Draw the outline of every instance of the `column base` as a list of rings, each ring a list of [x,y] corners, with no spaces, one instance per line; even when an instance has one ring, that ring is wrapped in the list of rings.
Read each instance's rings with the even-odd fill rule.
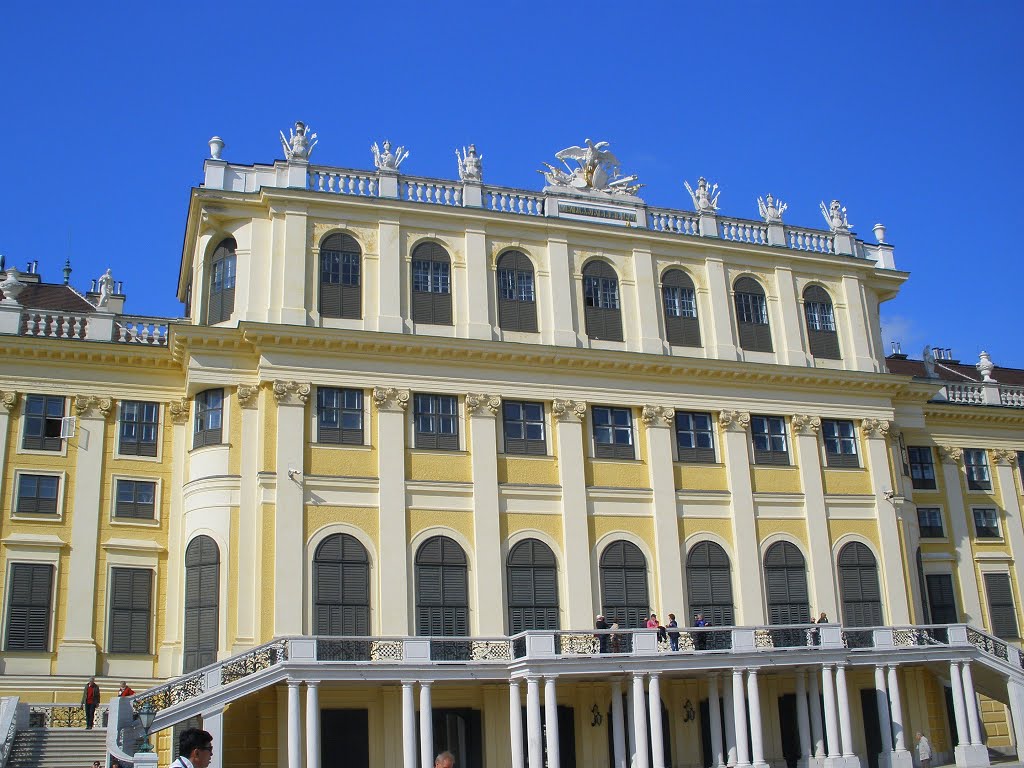
[[[905,749],[895,750],[889,755],[890,763],[890,768],[913,768],[913,757],[910,751]]]
[[[965,745],[961,746],[957,746],[954,751],[955,757],[955,764],[962,768],[972,768],[984,766],[988,766],[990,762],[987,748],[983,745]]]
[[[884,751],[877,754],[877,762],[878,768],[892,768],[891,758],[892,756],[892,752]]]
[[[96,674],[97,669],[97,649],[95,643],[90,640],[80,641],[71,640],[60,643],[58,647],[56,674],[61,675],[77,675],[92,676]]]
[[[802,757],[798,759],[797,768],[823,768],[825,759],[824,757],[812,756],[807,757]]]

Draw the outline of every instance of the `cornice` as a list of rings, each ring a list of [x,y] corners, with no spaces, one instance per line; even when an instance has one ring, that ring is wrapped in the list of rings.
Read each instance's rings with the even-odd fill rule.
[[[967,405],[928,404],[923,409],[923,414],[929,427],[943,423],[955,423],[970,422],[974,424],[986,424],[1019,428],[1024,427],[1024,409],[1017,409],[1000,406]]]
[[[0,357],[68,364],[128,367],[136,366],[150,369],[181,370],[181,365],[168,348],[144,345],[43,338],[26,336],[0,335]]]

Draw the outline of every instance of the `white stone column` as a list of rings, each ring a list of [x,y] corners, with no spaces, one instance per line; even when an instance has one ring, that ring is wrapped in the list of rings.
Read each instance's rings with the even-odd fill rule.
[[[277,403],[276,497],[274,541],[274,635],[303,635],[304,581],[305,566],[304,547],[304,472],[306,405],[311,392],[311,384],[278,380],[273,383],[273,393]],[[298,469],[300,473],[289,476],[289,469]]]
[[[470,444],[473,485],[473,527],[476,557],[476,575],[474,586],[476,592],[477,622],[476,633],[483,636],[497,636],[505,633],[504,601],[500,599],[503,592],[503,562],[500,555],[501,545],[497,460],[496,416],[501,407],[501,398],[495,395],[468,393],[465,400],[466,412],[470,420]]]
[[[431,683],[420,681],[420,708],[419,712],[420,724],[420,762],[421,768],[433,768],[434,761],[433,746],[433,728],[431,694]]]
[[[418,751],[417,746],[415,694],[413,681],[402,681],[402,727],[403,749],[403,768],[416,768]],[[520,765],[514,768],[524,768]]]
[[[890,753],[892,749],[892,731],[890,719],[890,710],[887,693],[885,669],[883,665],[875,665],[875,683],[877,707],[882,750],[883,754]]]
[[[838,718],[836,708],[836,696],[833,681],[833,665],[825,664],[822,668],[822,690],[825,712],[826,748],[826,756],[830,761],[841,756],[842,751],[840,741]]]
[[[962,474],[960,468],[963,453],[961,448],[949,446],[940,446],[938,451],[942,462],[942,481],[945,492],[944,499],[949,513],[950,539],[956,545],[957,559],[957,575],[960,587],[959,602],[962,622],[978,626],[983,625],[980,595],[967,519],[968,512],[963,501]]]
[[[798,669],[795,675],[795,686],[797,721],[800,750],[799,764],[807,767],[809,759],[813,753],[808,708],[806,677],[806,670]]]
[[[982,745],[982,740],[977,698],[974,686],[970,662],[965,660],[961,665],[965,704],[969,728],[970,742],[972,746]]]
[[[1020,501],[1014,475],[1014,469],[1016,465],[1016,452],[1009,450],[995,450],[990,452],[991,462],[1000,494],[1001,505],[1004,511],[1004,526],[1008,543],[1013,554],[1012,568],[1018,585],[1024,584],[1024,525]]]
[[[844,350],[844,358],[857,370],[870,372],[878,370],[878,365],[872,356],[868,341],[871,331],[866,319],[868,315],[862,293],[859,276],[844,275],[842,279],[843,300],[846,306],[846,318],[838,317],[838,324],[843,334]]]
[[[1016,753],[1018,761],[1024,759],[1024,684],[1011,679],[1007,681],[1007,686]]]
[[[385,332],[400,333],[404,330],[404,321],[402,315],[402,289],[408,282],[403,273],[403,261],[401,253],[400,226],[398,221],[386,220],[379,221],[378,300],[378,317],[376,321],[377,330]]]
[[[665,614],[674,609],[680,612],[685,604],[684,596],[686,591],[684,571],[682,564],[673,460],[674,420],[675,410],[667,406],[647,405],[642,408],[641,416],[646,426],[647,453],[653,499],[652,503],[654,520],[656,568],[661,614]]]
[[[749,723],[751,739],[752,765],[756,768],[768,768],[764,756],[763,736],[759,685],[757,669],[752,668],[747,671],[747,690],[749,714]]]
[[[636,747],[635,760],[633,764],[634,768],[650,768],[650,757],[648,741],[648,734],[644,688],[644,675],[640,673],[633,673],[632,682],[633,702],[632,700],[633,730],[635,735]]]
[[[821,694],[819,676],[817,672],[812,670],[809,676],[809,700],[811,733],[813,749],[812,756],[818,758],[826,757],[825,742],[823,733],[822,708]]]
[[[738,757],[737,750],[737,738],[735,712],[734,686],[728,672],[723,678],[723,704],[725,719],[725,761],[728,766],[736,766]]]
[[[637,751],[637,744],[635,723],[633,717],[635,706],[634,688],[631,683],[627,683],[626,692],[626,711],[630,720],[627,731],[627,748],[628,762],[635,768]]]
[[[708,352],[711,357],[724,360],[737,360],[737,348],[734,339],[732,319],[732,297],[726,277],[723,259],[709,257],[705,259],[708,287],[710,295],[710,328],[704,323]]]
[[[894,665],[889,665],[887,674],[890,711],[890,720],[893,730],[893,748],[895,752],[907,752],[905,740],[905,733],[898,677],[898,668]]]
[[[300,687],[300,680],[289,680],[287,684],[288,691],[287,724],[287,744],[288,768],[302,768],[302,733]]]
[[[547,768],[560,768],[560,751],[558,721],[556,678],[546,676],[545,681],[544,706],[545,728],[547,758],[546,763]]]
[[[710,768],[720,768],[725,765],[725,754],[723,750],[721,712],[721,706],[719,694],[718,673],[712,673],[708,679],[709,727],[711,733],[712,759]]]
[[[895,507],[891,501],[885,498],[885,494],[899,487],[892,475],[889,461],[888,420],[864,419],[860,425],[865,438],[867,461],[878,520],[881,561],[881,573],[885,583],[883,588],[887,596],[887,606],[890,623],[897,625],[910,623],[910,614],[903,568],[903,558]]]
[[[835,681],[837,698],[841,741],[842,745],[842,754],[844,758],[854,757],[853,746],[853,735],[851,721],[850,703],[846,679],[846,664],[837,664]]]
[[[526,699],[527,711],[527,728],[528,762],[529,768],[544,768],[543,741],[539,684],[539,679],[535,677],[527,677],[527,695]]]
[[[519,680],[511,680],[509,687],[510,733],[510,740],[512,768],[524,768],[522,706]]]
[[[550,315],[548,324],[551,329],[549,342],[548,333],[543,334],[545,342],[557,345],[576,347],[578,341],[573,314],[574,303],[572,296],[575,286],[573,275],[573,266],[567,240],[563,238],[548,238],[548,256],[550,272]]]
[[[736,765],[742,768],[751,765],[749,751],[746,706],[743,675],[745,671],[741,668],[735,668],[732,672],[733,704],[733,716],[735,723],[735,727],[737,754],[737,760]]]
[[[611,701],[613,748],[613,768],[627,768],[625,726],[622,699],[621,679],[616,678],[611,681]]]
[[[635,304],[638,318],[640,350],[645,353],[661,354],[664,348],[659,320],[659,308],[662,303],[659,291],[659,279],[655,271],[655,262],[650,249],[633,248],[632,260],[635,276]]]
[[[261,420],[259,385],[238,384],[236,391],[241,413],[241,450],[237,549],[238,577],[237,590],[235,594],[237,630],[231,653],[240,653],[256,645],[259,605],[258,601],[259,567],[260,559],[257,555],[262,524],[262,505],[258,502],[260,464],[262,460],[264,435]]]
[[[376,408],[378,436],[379,518],[380,530],[388,533],[380,539],[380,586],[381,604],[388,606],[387,611],[379,611],[381,634],[403,636],[413,631],[409,619],[409,564],[405,479],[405,440],[406,410],[410,397],[409,390],[380,386],[373,389],[373,397]]]
[[[782,320],[782,332],[777,340],[779,362],[788,365],[806,367],[811,359],[803,344],[803,321],[801,317],[802,302],[797,297],[793,273],[789,267],[776,265],[775,270],[775,279],[778,292],[778,310]]]
[[[9,390],[0,392],[0,467],[7,468],[6,459],[8,441],[8,433],[11,416],[15,413],[19,399],[19,393]],[[0,472],[0,499],[4,499],[4,472]],[[20,326],[20,309],[18,309],[18,322]]]
[[[763,593],[750,465],[749,413],[738,411],[722,411],[719,415],[719,422],[722,428],[723,450],[733,514],[733,538],[736,548],[734,561],[736,582],[733,586],[739,609],[736,623],[750,625],[763,624]]]
[[[648,695],[651,741],[651,762],[652,768],[666,768],[666,757],[664,747],[664,739],[662,715],[662,701],[660,689],[660,678],[658,673],[652,673],[649,678]]]
[[[794,415],[791,420],[796,446],[796,460],[804,494],[805,518],[808,532],[811,585],[814,597],[814,611],[819,612],[825,611],[829,617],[838,617],[831,543],[825,502],[818,434],[821,424],[820,416],[813,415]]]
[[[293,265],[305,265],[308,257],[307,213],[304,209],[283,211],[283,256],[272,261],[274,274],[271,282],[272,292],[280,297],[280,310],[271,309],[271,321],[287,325],[305,325],[307,321],[306,293],[306,269],[295,269]],[[246,268],[246,259],[239,258],[239,272]],[[244,299],[236,307],[236,312],[246,306]]]
[[[191,442],[190,400],[184,397],[167,403],[164,408],[172,433],[172,460],[169,479],[172,488],[182,488],[186,480],[187,457]],[[164,621],[164,635],[160,647],[157,669],[159,677],[169,678],[181,674],[183,651],[183,621]],[[166,564],[167,573],[164,600],[167,616],[181,617],[183,613],[184,557],[169,557]],[[167,525],[168,535],[168,552],[184,553],[183,494],[171,492]]]
[[[305,721],[306,741],[306,768],[320,768],[321,760],[320,731],[320,710],[318,692],[319,683],[306,681],[306,700]]]
[[[957,742],[956,747],[964,747],[969,745],[970,737],[964,704],[962,677],[960,669],[960,662],[950,662],[950,677],[957,735]]]
[[[224,736],[223,707],[201,712],[202,728],[212,736],[212,743],[215,749],[207,768],[222,768],[224,754],[223,747],[225,743]]]
[[[552,412],[555,423],[559,456],[558,467],[562,496],[562,519],[565,554],[565,572],[573,576],[565,584],[567,590],[566,609],[567,626],[578,628],[592,626],[595,595],[592,590],[587,499],[584,465],[583,424],[588,404],[581,401],[554,399],[552,406]]]
[[[486,231],[468,226],[465,233],[466,257],[466,279],[468,291],[466,295],[475,299],[465,302],[468,308],[466,329],[469,338],[484,339],[491,339],[492,333],[487,296],[492,295],[489,280],[491,273],[486,245]]]

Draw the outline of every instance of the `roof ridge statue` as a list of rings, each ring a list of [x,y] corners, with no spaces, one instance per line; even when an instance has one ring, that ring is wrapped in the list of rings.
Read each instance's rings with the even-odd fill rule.
[[[643,184],[635,184],[638,177],[634,175],[626,176],[621,175],[621,163],[613,153],[607,149],[611,144],[606,141],[594,142],[588,137],[584,146],[571,146],[556,153],[555,157],[563,163],[565,171],[548,163],[542,163],[547,170],[539,170],[547,182],[545,190],[590,193],[597,193],[612,196],[623,196],[634,197]],[[568,164],[568,159],[578,164],[575,168]]]
[[[399,169],[400,164],[409,156],[409,152],[402,146],[397,147],[393,154],[391,150],[391,144],[389,140],[385,139],[383,143],[383,152],[376,142],[372,145],[371,150],[374,156],[374,163],[376,168],[380,171],[387,173],[397,173]]]
[[[455,151],[457,159],[459,176],[461,181],[466,182],[482,182],[482,164],[483,156],[478,154],[476,149],[475,144],[470,144],[467,150],[464,146],[461,154],[457,147]]]
[[[307,161],[317,141],[317,133],[309,133],[309,127],[303,121],[296,121],[292,130],[291,128],[289,137],[285,137],[283,131],[279,132],[286,159],[290,162],[295,160]]]
[[[691,187],[688,181],[684,181],[684,185],[691,197],[695,210],[699,213],[713,214],[717,212],[718,206],[718,199],[721,193],[718,189],[718,183],[710,185],[705,177],[702,176],[698,178],[696,190]]]
[[[823,201],[820,202],[820,207],[822,214],[829,226],[830,231],[834,233],[849,233],[852,227],[848,220],[846,207],[842,206],[840,201],[833,199],[827,209]]]
[[[758,197],[758,203],[759,213],[767,224],[782,223],[782,216],[789,204],[775,198],[769,193],[765,199]]]

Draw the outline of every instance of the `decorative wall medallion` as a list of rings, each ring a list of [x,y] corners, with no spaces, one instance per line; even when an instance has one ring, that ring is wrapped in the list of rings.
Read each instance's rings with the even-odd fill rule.
[[[273,385],[273,390],[275,398],[280,405],[297,403],[304,404],[308,401],[311,390],[311,384],[304,382],[288,381],[276,380]]]
[[[239,384],[237,387],[237,396],[239,404],[242,408],[255,408],[258,402],[258,396],[260,388],[258,384],[253,385]]]
[[[744,431],[749,427],[751,418],[749,412],[734,410],[724,410],[719,413],[719,424],[728,431]]]
[[[554,399],[552,405],[552,413],[559,421],[576,422],[581,421],[585,416],[588,404],[584,401],[578,401],[566,399]]]
[[[1004,464],[1013,467],[1016,463],[1017,459],[1017,455],[1015,451],[1007,449],[993,449],[991,452],[993,462],[997,464]]]
[[[502,400],[500,396],[477,393],[467,393],[465,400],[467,412],[471,415],[475,415],[495,417],[500,409]]]
[[[89,416],[94,414],[94,412],[98,412],[101,417],[105,418],[109,416],[113,407],[113,399],[109,397],[102,397],[83,395],[77,395],[75,399],[74,407],[76,412],[79,416]]]
[[[16,409],[18,404],[19,393],[12,391],[0,392],[0,411],[9,413],[13,413]]]
[[[647,426],[658,427],[666,427],[671,426],[674,420],[675,410],[667,406],[647,405],[642,407],[641,418]]]
[[[817,434],[821,426],[821,417],[813,415],[805,415],[797,414],[792,417],[791,421],[793,429],[797,434],[808,434],[812,435]]]
[[[864,419],[861,424],[862,433],[869,438],[884,438],[888,436],[890,426],[890,422],[886,420],[872,419]]]
[[[172,422],[176,424],[183,424],[187,422],[189,416],[190,406],[190,400],[184,397],[179,400],[174,400],[169,403],[168,408]]]
[[[410,398],[410,391],[407,389],[403,389],[392,387],[384,387],[378,386],[373,389],[373,400],[378,410],[383,411],[403,411],[407,408]]]
[[[963,451],[961,448],[953,446],[939,446],[939,452],[941,460],[945,463],[958,464],[962,461]]]

